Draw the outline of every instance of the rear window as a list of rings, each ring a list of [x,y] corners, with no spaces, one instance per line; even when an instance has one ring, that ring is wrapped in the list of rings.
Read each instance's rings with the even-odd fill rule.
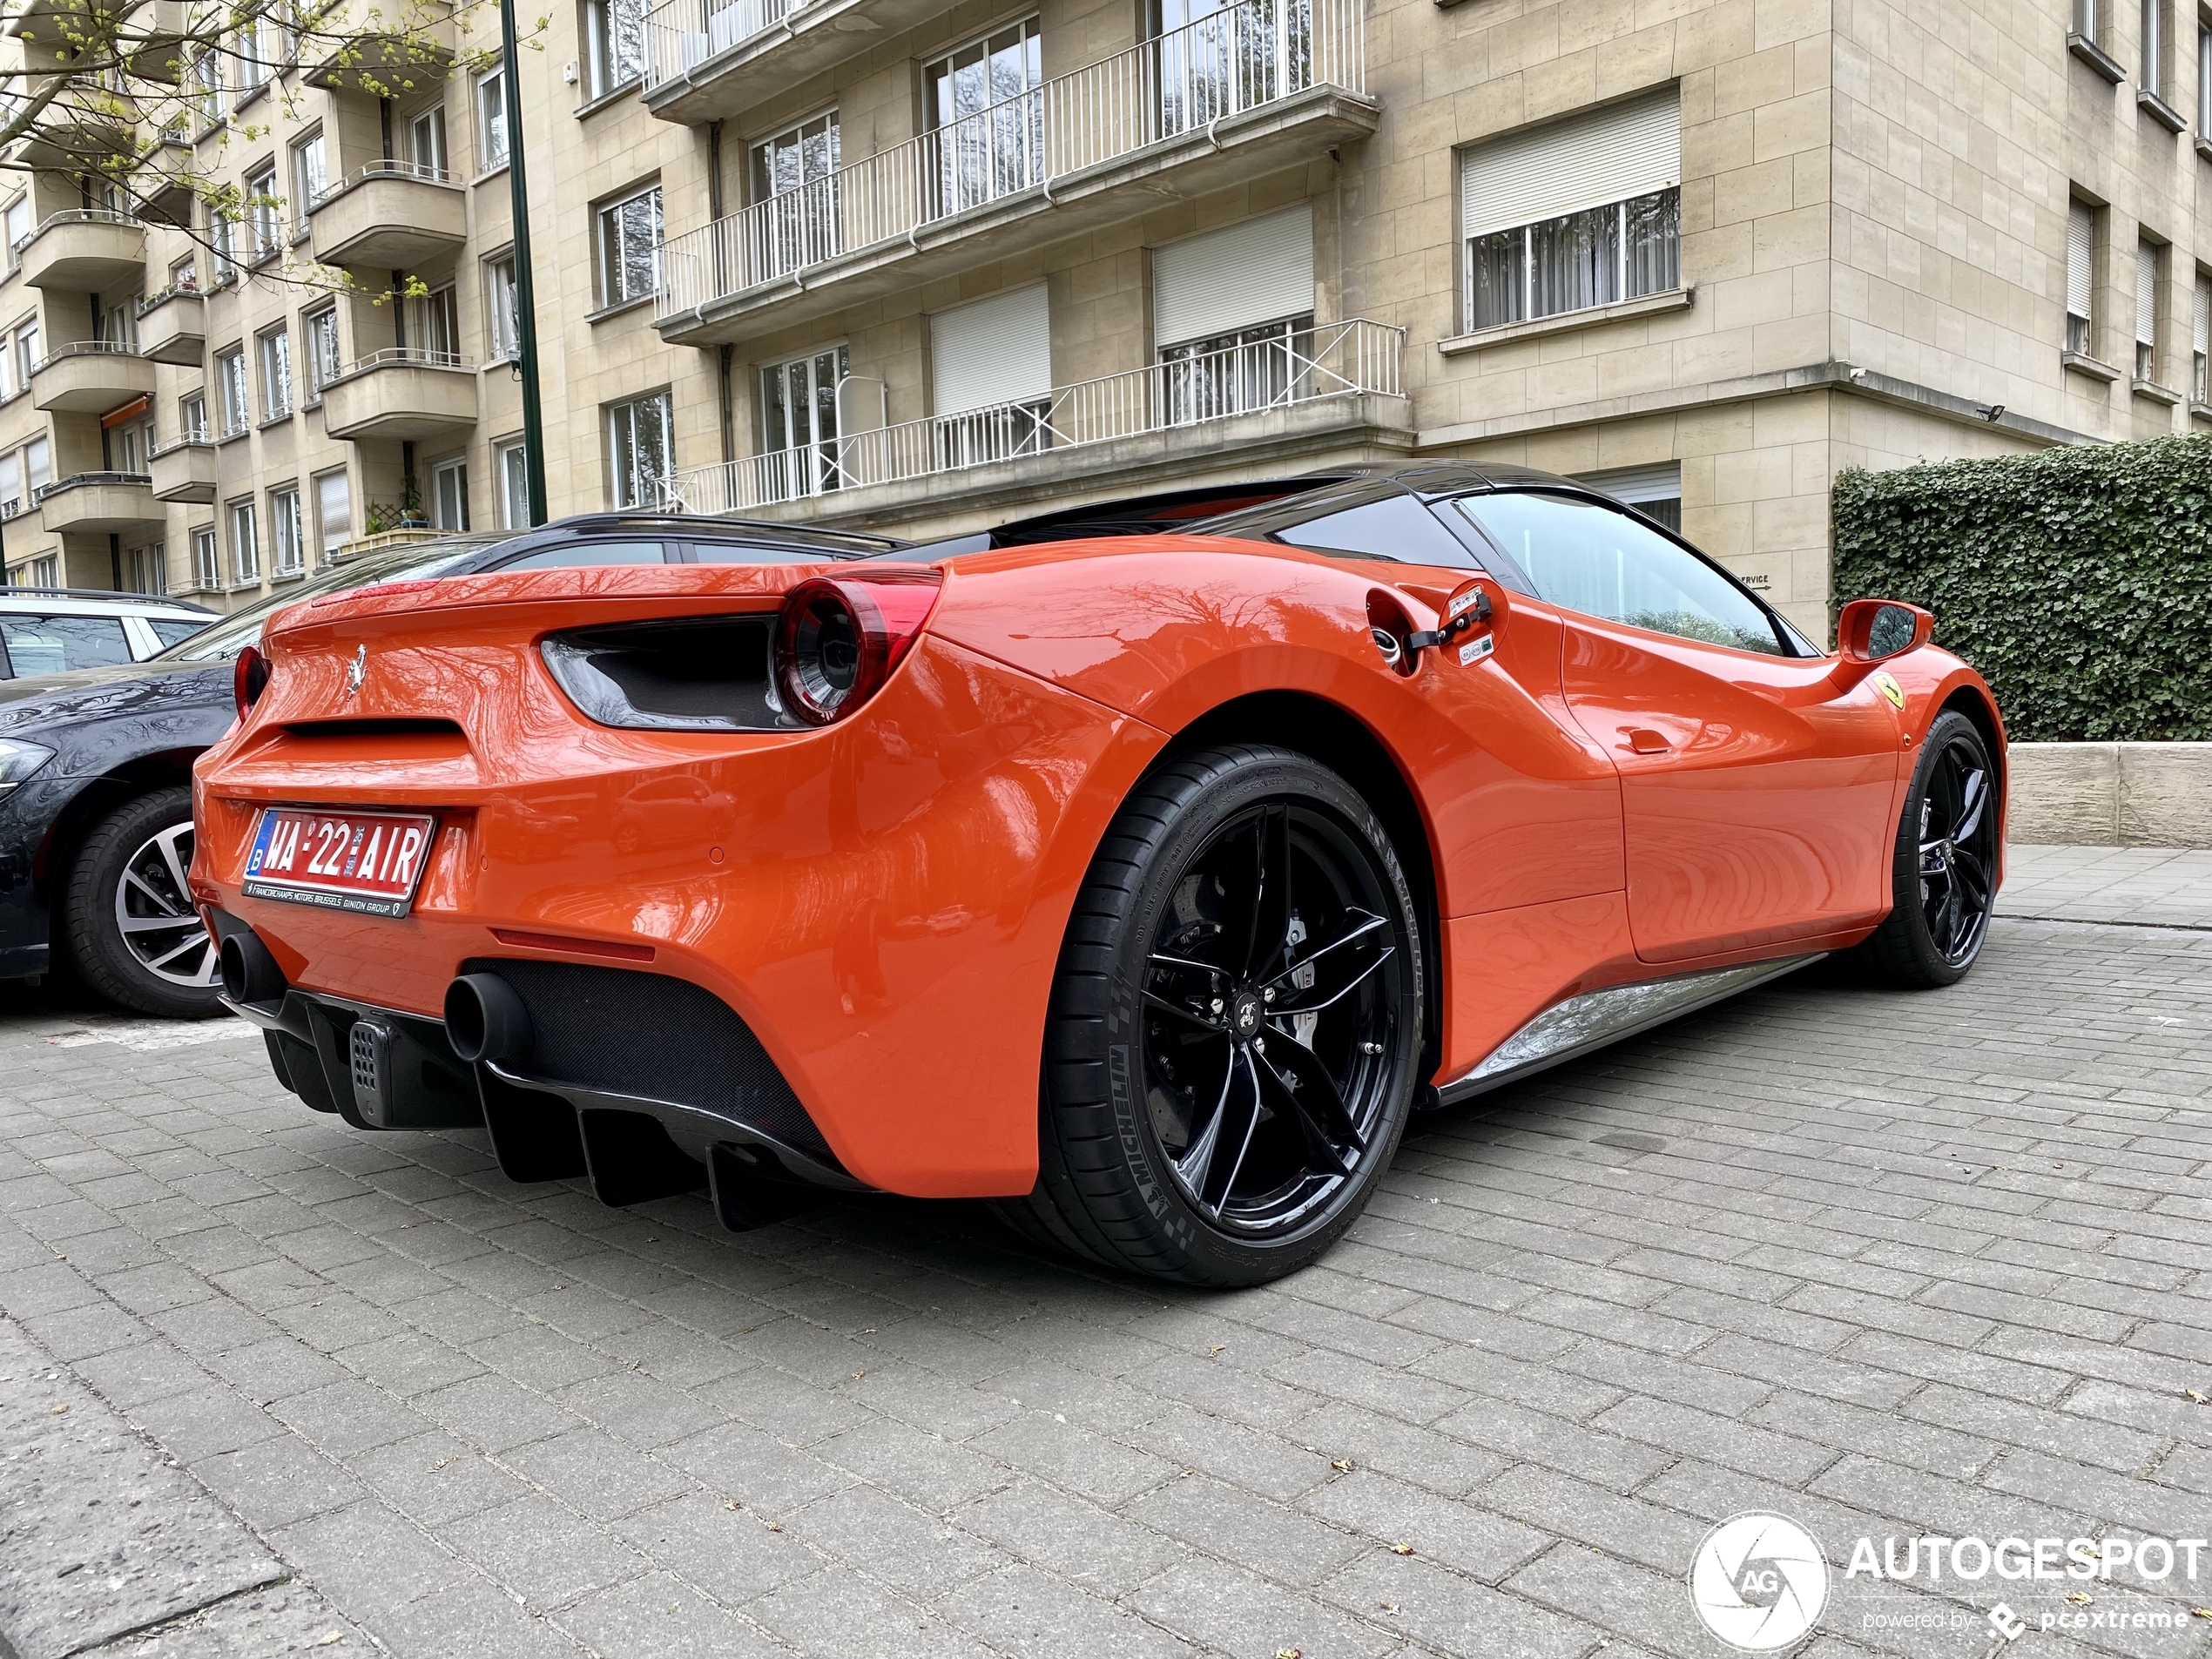
[[[0,631],[15,678],[24,678],[91,667],[129,664],[133,660],[123,623],[120,617],[0,616]]]
[[[179,643],[192,637],[209,625],[213,619],[197,621],[155,617],[145,618],[165,648]]]

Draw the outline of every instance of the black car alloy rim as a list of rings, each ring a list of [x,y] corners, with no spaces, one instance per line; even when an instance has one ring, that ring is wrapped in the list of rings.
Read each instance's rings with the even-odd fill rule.
[[[193,825],[187,821],[162,829],[142,844],[126,861],[113,899],[116,926],[127,949],[143,969],[168,984],[195,990],[212,988],[219,972],[217,952],[191,901],[185,876],[192,856]]]
[[[1182,872],[1150,942],[1143,989],[1145,1078],[1150,1120],[1183,1195],[1217,1229],[1244,1239],[1286,1236],[1325,1209],[1371,1157],[1397,1079],[1402,976],[1409,968],[1400,922],[1372,852],[1329,813],[1302,805],[1267,802],[1247,809],[1217,828]]]
[[[1993,896],[1997,826],[1987,764],[1975,743],[1960,735],[1951,739],[1931,762],[1923,799],[1919,832],[1919,890],[1922,910],[1932,944],[1947,964],[1955,967],[1972,960],[1982,942]]]

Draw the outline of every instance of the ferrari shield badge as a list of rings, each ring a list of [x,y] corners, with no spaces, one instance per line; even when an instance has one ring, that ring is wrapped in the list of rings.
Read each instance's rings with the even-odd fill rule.
[[[1900,684],[1887,671],[1877,671],[1871,677],[1874,685],[1894,708],[1901,711],[1905,707],[1905,697]]]

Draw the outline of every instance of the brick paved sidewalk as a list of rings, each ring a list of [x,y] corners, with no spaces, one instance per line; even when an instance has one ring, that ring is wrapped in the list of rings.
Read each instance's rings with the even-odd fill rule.
[[[258,1041],[39,1005],[0,1011],[1,1492],[24,1477],[19,1449],[78,1415],[133,1480],[196,1480],[242,1522],[219,1575],[155,1499],[76,1571],[57,1514],[0,1513],[0,1629],[60,1654],[118,1629],[142,1583],[205,1612],[109,1642],[105,1655],[1366,1655],[1718,1656],[1683,1588],[1692,1548],[1717,1519],[1762,1507],[1807,1524],[1839,1568],[1858,1534],[2206,1534],[2212,1510],[2212,872],[2147,880],[2136,856],[2029,848],[2009,905],[2180,926],[2000,921],[1976,974],[1945,994],[1884,995],[1801,974],[1474,1106],[1423,1120],[1371,1211],[1325,1264],[1266,1291],[1178,1294],[1028,1257],[972,1208],[875,1200],[742,1238],[721,1234],[698,1200],[612,1212],[575,1189],[505,1184],[476,1135],[352,1134],[277,1089]],[[1877,1587],[1838,1575],[1812,1654],[1990,1655],[1985,1611],[2178,1614],[2174,1628],[2023,1635],[2017,1655],[2165,1659],[2212,1653],[2212,1584],[2092,1584],[2087,1610],[2060,1600],[2071,1583]],[[1931,1630],[1867,1621],[1930,1614]]]

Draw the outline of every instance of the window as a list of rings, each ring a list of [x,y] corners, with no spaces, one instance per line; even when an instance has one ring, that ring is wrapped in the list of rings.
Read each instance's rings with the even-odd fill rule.
[[[218,591],[223,587],[216,530],[211,526],[193,529],[191,534],[193,586],[202,591]]]
[[[20,459],[15,452],[10,451],[0,455],[0,520],[13,516],[21,510],[23,504],[23,492]]]
[[[434,522],[436,528],[459,532],[469,529],[466,460],[455,459],[438,463],[433,469],[433,502]]]
[[[656,509],[669,503],[666,488],[672,469],[673,448],[671,398],[665,391],[607,407],[613,505],[618,509]]]
[[[2139,75],[2139,90],[2151,96],[2163,98],[2166,90],[2164,66],[2168,40],[2165,13],[2169,0],[2141,0],[2141,64]]]
[[[307,348],[307,386],[310,397],[319,399],[328,384],[340,374],[341,367],[337,307],[333,303],[307,315],[302,320]]]
[[[523,442],[517,441],[501,445],[496,451],[496,465],[501,486],[502,529],[516,529],[530,528],[527,453]]]
[[[1051,375],[1048,285],[1037,283],[934,314],[928,318],[934,410],[937,415],[939,465],[959,468],[1043,450],[1050,442]]]
[[[591,78],[590,96],[604,97],[642,76],[644,66],[644,33],[645,0],[588,0],[586,23]]]
[[[317,518],[322,555],[327,561],[352,539],[352,522],[348,475],[341,469],[318,475],[314,481]]]
[[[2147,240],[2138,240],[2135,265],[2135,314],[2134,373],[2136,381],[2156,382],[2157,305],[2159,246]]]
[[[234,583],[244,585],[258,583],[260,575],[260,556],[254,507],[251,498],[231,502],[229,509]]]
[[[132,659],[122,619],[116,617],[35,617],[17,615],[0,617],[0,633],[16,675],[19,678],[132,663]],[[33,562],[34,586],[58,586],[53,558]]]
[[[456,367],[461,361],[455,290],[450,283],[412,302],[411,334],[425,360],[435,363]]]
[[[251,419],[244,348],[234,347],[219,354],[217,361],[219,394],[225,438],[246,431]]]
[[[188,442],[206,442],[209,435],[206,415],[206,402],[204,392],[195,392],[179,399],[179,436]]]
[[[288,486],[271,491],[269,498],[269,513],[273,548],[273,577],[279,580],[304,574],[305,566],[300,496],[296,486]]]
[[[836,386],[849,374],[849,349],[842,344],[762,368],[763,452],[781,475],[772,482],[770,499],[791,499],[838,488],[842,481],[835,441],[840,434]]]
[[[488,330],[492,361],[512,361],[519,356],[519,307],[515,257],[509,253],[485,262]]]
[[[129,549],[126,556],[129,577],[133,591],[152,596],[159,596],[166,593],[165,556],[163,544],[158,543]],[[158,637],[161,624],[157,619],[146,618],[155,627]],[[162,637],[163,645],[175,643],[173,638]],[[197,631],[193,625],[186,624],[187,631]]]
[[[277,175],[273,165],[251,175],[246,182],[246,210],[252,237],[251,262],[257,264],[275,257],[282,249],[281,211],[277,198]]]
[[[119,303],[107,307],[96,319],[96,336],[99,342],[129,351],[135,351],[137,344],[136,329],[137,302],[142,296],[134,295]]]
[[[1476,562],[1420,498],[1395,490],[1379,499],[1332,511],[1273,529],[1274,536],[1286,543],[1321,552],[1451,567],[1471,567]]]
[[[172,292],[183,293],[197,293],[199,289],[196,259],[192,256],[187,255],[173,262],[169,268],[168,285]]]
[[[1671,462],[1647,467],[1622,469],[1580,475],[1578,481],[1604,492],[1677,535],[1681,530],[1681,471],[1679,462]]]
[[[32,209],[29,195],[25,192],[9,204],[5,212],[4,232],[8,245],[10,269],[15,268],[21,263],[17,245],[29,237],[34,228],[31,220]]]
[[[49,440],[42,436],[31,440],[24,448],[25,481],[28,493],[26,499],[35,500],[39,491],[52,482],[51,453]]]
[[[830,258],[841,249],[841,217],[836,210],[834,187],[825,182],[840,167],[841,143],[838,114],[833,111],[792,127],[752,147],[752,201],[769,204],[760,246],[750,255],[762,265],[750,274],[759,280]]]
[[[1465,327],[1473,332],[1676,290],[1681,286],[1679,255],[1680,115],[1676,89],[1479,145],[1461,157],[1462,230],[1466,246]]]
[[[37,323],[34,320],[26,322],[18,328],[16,337],[16,348],[19,386],[27,387],[40,361],[40,332]]]
[[[219,284],[233,277],[237,272],[234,242],[234,222],[226,210],[212,204],[209,208],[208,240],[212,253],[216,280]]]
[[[480,171],[489,171],[507,164],[509,154],[504,69],[492,71],[480,77],[476,84],[476,100]]]
[[[2096,224],[2096,210],[2077,199],[2070,204],[2067,225],[2066,289],[2067,314],[2065,350],[2085,356],[2093,355],[2093,259]]]
[[[269,78],[273,53],[267,23],[257,16],[238,31],[235,44],[241,101],[265,84]]]
[[[2197,130],[2198,137],[2212,135],[2212,24],[2200,19],[2197,44],[2197,55],[2199,66]]]
[[[658,246],[662,233],[662,194],[657,185],[597,210],[601,307],[604,307],[645,299],[659,287]]]
[[[934,215],[957,212],[1034,185],[1044,179],[1043,113],[1039,24],[1035,17],[956,50],[926,68],[927,117],[933,133]]]
[[[443,105],[435,105],[415,117],[408,125],[409,158],[421,172],[442,179],[447,175],[448,159]]]
[[[122,422],[109,432],[109,444],[111,458],[110,464],[113,470],[129,474],[143,474],[154,447],[155,428],[152,420]]]
[[[1537,596],[1554,604],[1637,627],[1716,645],[1777,655],[1784,654],[1780,637],[1764,610],[1726,576],[1628,512],[1573,498],[1527,491],[1461,497],[1456,504],[1519,568]]]
[[[264,421],[275,421],[291,413],[293,388],[289,328],[280,327],[258,338]]]
[[[2208,358],[2212,355],[2212,277],[2200,269],[2195,279],[2192,314],[2192,398],[2200,405],[2212,403],[2212,373],[2209,373]]]
[[[320,129],[298,142],[293,149],[293,169],[294,185],[293,219],[302,221],[328,186],[325,141]]]
[[[1312,317],[1309,314],[1163,348],[1159,359],[1170,369],[1163,382],[1163,419],[1172,425],[1220,418],[1294,400],[1309,391]]]
[[[31,560],[18,569],[25,573],[27,586],[54,588],[61,585],[58,554],[48,554]]]
[[[193,62],[194,99],[202,131],[220,124],[224,115],[222,69],[220,53],[211,51],[199,55]]]

